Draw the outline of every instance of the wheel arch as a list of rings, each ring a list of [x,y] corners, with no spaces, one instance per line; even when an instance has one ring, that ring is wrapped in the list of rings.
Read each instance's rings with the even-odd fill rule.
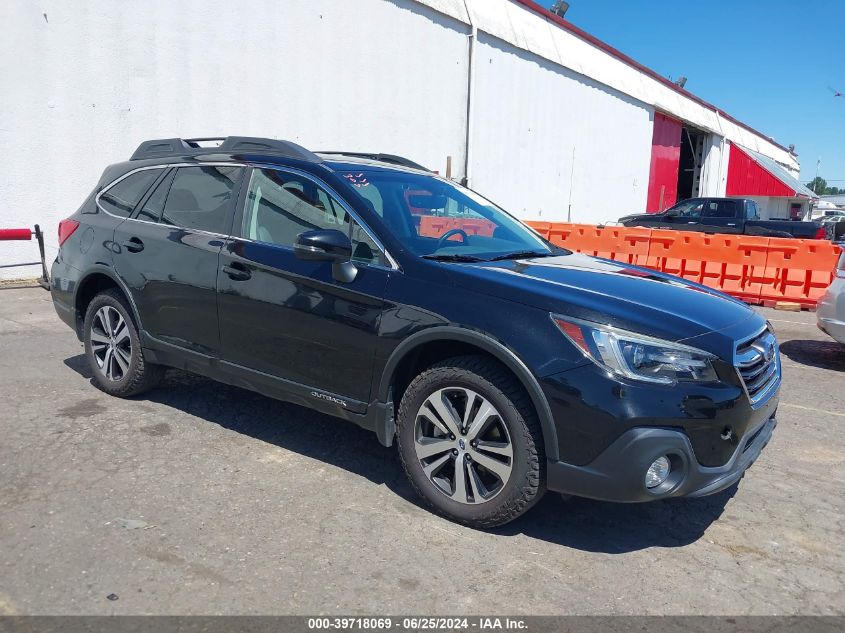
[[[468,348],[473,348],[489,355],[504,365],[516,378],[529,395],[541,425],[547,459],[557,460],[558,456],[557,433],[548,402],[537,380],[519,356],[502,343],[485,334],[472,330],[450,326],[442,326],[428,329],[414,334],[400,343],[392,353],[384,367],[378,387],[377,400],[386,403],[391,401],[397,378],[401,378],[401,368],[410,360],[414,359],[428,346],[435,344],[458,344],[458,348],[452,356],[465,355]]]
[[[127,287],[109,267],[99,266],[90,270],[79,282],[74,293],[74,308],[76,316],[76,330],[78,338],[82,340],[82,328],[87,307],[96,295],[109,288],[116,288],[124,295],[131,309],[133,318],[140,334],[143,330],[139,313],[131,293]]]

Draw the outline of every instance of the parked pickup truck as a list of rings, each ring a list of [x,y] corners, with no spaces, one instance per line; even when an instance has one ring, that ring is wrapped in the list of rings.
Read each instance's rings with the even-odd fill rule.
[[[757,236],[814,239],[826,239],[825,228],[818,222],[781,220],[759,220],[759,210],[755,201],[748,199],[722,198],[693,198],[681,202],[663,212],[631,215],[620,218],[619,222],[625,226],[681,230],[714,233],[742,234]]]

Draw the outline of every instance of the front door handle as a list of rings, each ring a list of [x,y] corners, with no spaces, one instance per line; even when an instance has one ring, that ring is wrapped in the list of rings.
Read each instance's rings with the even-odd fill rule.
[[[736,223],[727,223],[727,226],[731,227],[735,227],[736,225]]]
[[[128,252],[135,253],[141,252],[144,248],[144,244],[138,237],[133,237],[129,239],[122,242],[122,245]]]
[[[224,265],[221,270],[228,275],[232,280],[239,281],[243,281],[251,279],[251,272],[239,264],[234,264],[230,265]]]

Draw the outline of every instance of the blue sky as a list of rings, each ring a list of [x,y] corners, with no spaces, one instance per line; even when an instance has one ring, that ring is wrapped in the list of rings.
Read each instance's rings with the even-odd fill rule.
[[[796,144],[804,182],[814,178],[817,158],[821,157],[820,175],[832,185],[845,189],[845,96],[835,98],[830,86],[845,94],[845,0],[708,0],[702,3],[689,0],[571,0],[566,19],[661,74],[675,78],[687,76],[686,89],[784,145]],[[540,1],[547,8],[554,3],[550,0]]]

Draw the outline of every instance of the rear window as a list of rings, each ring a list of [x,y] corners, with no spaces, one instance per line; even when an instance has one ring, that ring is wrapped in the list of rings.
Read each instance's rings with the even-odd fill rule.
[[[103,193],[99,199],[99,205],[108,213],[121,217],[128,217],[149,188],[162,173],[163,169],[149,169],[133,173],[119,181]]]

